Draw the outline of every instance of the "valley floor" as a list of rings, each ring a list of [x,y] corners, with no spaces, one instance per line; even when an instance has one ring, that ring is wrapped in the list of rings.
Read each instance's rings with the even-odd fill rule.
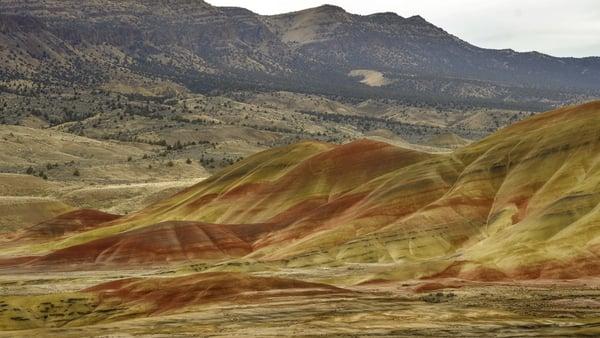
[[[209,301],[166,313],[158,312],[146,314],[135,313],[136,306],[118,306],[114,309],[97,307],[89,311],[82,310],[80,302],[86,298],[69,298],[65,296],[104,281],[121,278],[163,275],[164,271],[130,271],[9,274],[0,275],[0,321],[5,331],[0,333],[0,337],[22,337],[29,336],[67,337],[98,336],[125,337],[130,335],[151,337],[182,336],[238,337],[295,335],[300,336],[445,336],[477,337],[486,336],[539,336],[596,335],[600,333],[600,279],[555,282],[541,281],[526,283],[476,283],[453,280],[428,281],[414,280],[401,283],[377,283],[343,288],[344,291],[327,294],[299,293],[288,296],[276,295],[274,290],[248,291],[246,295],[220,301]],[[69,303],[62,314],[50,311],[51,315],[69,317],[54,328],[38,328],[28,318],[42,304],[50,304],[49,299]],[[436,289],[445,283],[446,288]],[[78,307],[78,312],[68,308]]]

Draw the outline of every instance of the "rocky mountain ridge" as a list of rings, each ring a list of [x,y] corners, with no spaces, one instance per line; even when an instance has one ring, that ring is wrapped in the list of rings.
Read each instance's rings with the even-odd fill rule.
[[[434,103],[463,102],[492,106],[510,105],[533,106],[539,110],[566,102],[580,101],[597,95],[600,88],[600,58],[556,58],[538,53],[518,53],[511,50],[493,50],[476,47],[446,32],[418,16],[404,18],[393,13],[381,13],[364,16],[351,14],[338,7],[327,5],[302,11],[272,16],[261,16],[243,8],[215,7],[203,1],[126,1],[98,0],[82,3],[74,1],[9,1],[1,3],[0,50],[2,89],[16,91],[19,86],[77,86],[94,87],[117,83],[170,81],[196,92],[227,91],[234,89],[266,91],[279,90],[316,93],[345,97],[387,97]],[[348,74],[357,69],[381,73],[386,79],[385,85],[373,87]]]

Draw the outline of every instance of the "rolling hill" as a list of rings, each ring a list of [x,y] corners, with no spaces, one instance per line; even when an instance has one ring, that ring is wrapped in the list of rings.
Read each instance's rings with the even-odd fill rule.
[[[413,278],[440,275],[479,280],[582,277],[596,274],[598,245],[597,226],[600,180],[598,150],[600,146],[600,102],[592,102],[585,105],[566,107],[530,118],[450,153],[425,153],[371,140],[362,140],[340,145],[312,142],[304,142],[263,152],[239,162],[202,182],[140,211],[104,224],[100,227],[58,240],[22,245],[11,252],[35,252],[29,265],[46,267],[85,263],[94,265],[161,264],[171,261],[219,261],[233,259],[249,262],[267,262],[290,268],[382,263],[394,263],[397,268],[380,274],[377,278]],[[153,237],[174,239],[162,243]]]

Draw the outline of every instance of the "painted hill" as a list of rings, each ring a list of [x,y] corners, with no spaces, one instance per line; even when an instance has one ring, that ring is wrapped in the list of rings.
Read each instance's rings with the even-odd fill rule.
[[[112,305],[116,304],[128,306],[146,303],[145,312],[154,315],[164,312],[172,312],[188,306],[208,304],[212,302],[227,300],[233,300],[237,302],[250,301],[256,302],[262,299],[271,298],[301,296],[313,296],[331,294],[349,294],[349,291],[328,285],[274,277],[257,277],[236,273],[204,273],[180,277],[168,278],[141,278],[123,279],[95,286],[84,291],[97,294],[101,301],[100,306],[107,304]]]
[[[33,238],[37,239],[61,237],[90,230],[105,223],[118,219],[121,216],[90,209],[81,209],[62,214],[56,217],[26,228],[21,231],[21,238]]]
[[[31,265],[40,266],[57,264],[79,266],[86,264],[108,264],[163,264],[172,261],[195,260],[201,259],[206,260],[222,259],[228,257],[238,257],[251,253],[251,246],[243,239],[237,236],[236,231],[244,227],[238,226],[230,230],[231,226],[179,221],[169,221],[119,234],[109,236],[56,251],[32,262]]]
[[[426,145],[434,147],[454,149],[462,147],[468,145],[470,141],[457,135],[453,133],[442,133],[444,134],[439,134],[432,137],[426,141]]]
[[[97,324],[119,323],[127,325],[127,320],[155,317],[158,321],[165,315],[177,315],[226,304],[245,306],[255,304],[267,306],[272,301],[285,303],[296,300],[312,302],[317,298],[323,301],[335,301],[339,298],[357,296],[352,291],[329,285],[286,278],[258,276],[229,272],[212,272],[173,277],[139,277],[123,278],[102,283],[76,291],[33,296],[4,296],[0,302],[0,335],[8,337],[19,337],[26,336],[32,332],[15,330],[54,328],[61,330],[75,327],[79,329]],[[46,331],[38,332],[43,336],[64,336],[64,332],[56,333]],[[113,333],[117,330],[104,327],[100,330]],[[70,336],[81,336],[82,332],[77,332]],[[227,317],[220,311],[219,317]]]
[[[184,236],[192,246],[214,251],[211,260],[238,257],[243,260],[273,262],[288,267],[311,267],[358,263],[394,263],[397,268],[364,278],[411,278],[437,275],[487,280],[508,278],[577,277],[597,274],[600,234],[598,205],[600,200],[600,102],[568,107],[542,114],[504,129],[485,139],[449,153],[429,154],[367,139],[338,146],[314,142],[305,142],[260,153],[230,167],[203,182],[138,212],[117,220],[98,229],[36,246],[22,246],[22,251],[44,255],[37,259],[47,266],[68,262],[66,252],[89,252],[89,248],[99,248],[98,255],[110,255],[118,242],[124,249],[113,263],[161,263],[171,260],[203,260],[209,256],[185,256],[186,246],[167,246],[178,253],[161,251],[165,244],[146,238],[157,229],[178,233],[179,229],[193,228],[202,235]],[[222,242],[244,249],[225,253]]]

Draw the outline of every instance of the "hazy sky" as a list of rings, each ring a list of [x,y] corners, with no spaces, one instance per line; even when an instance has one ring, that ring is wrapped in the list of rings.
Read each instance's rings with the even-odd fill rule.
[[[377,12],[395,12],[404,17],[418,14],[434,24],[471,43],[482,47],[495,48],[511,48],[518,51],[529,51],[534,50],[557,56],[600,56],[600,0],[400,0],[394,1],[372,0],[207,0],[212,4],[218,6],[233,6],[244,7],[261,14],[276,14],[318,6],[327,3],[341,6],[349,12],[357,14],[369,14]]]

